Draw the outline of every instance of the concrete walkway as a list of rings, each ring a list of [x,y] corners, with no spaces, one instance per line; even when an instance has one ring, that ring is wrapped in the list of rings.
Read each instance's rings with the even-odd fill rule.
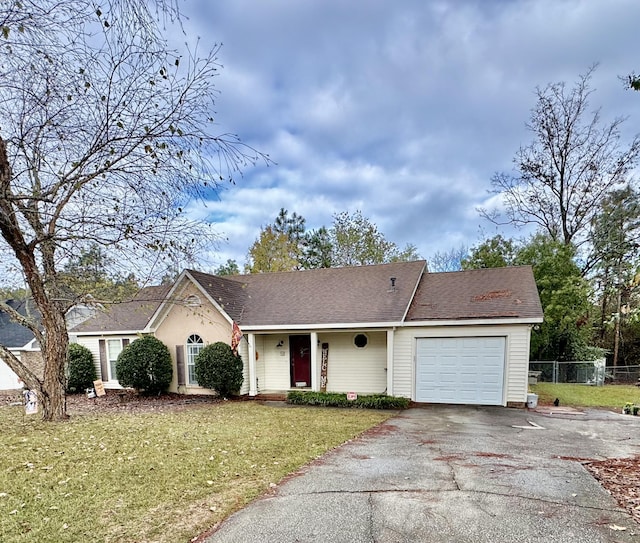
[[[599,459],[640,454],[640,418],[604,412],[545,414],[501,408],[480,408],[461,406],[435,406],[405,411],[380,426],[322,457],[222,523],[205,541],[209,543],[296,542],[447,542],[468,543],[533,542],[640,542],[640,527],[585,470],[579,459]]]

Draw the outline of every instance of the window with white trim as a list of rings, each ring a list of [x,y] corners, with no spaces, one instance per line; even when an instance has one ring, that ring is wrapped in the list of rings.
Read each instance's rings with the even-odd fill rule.
[[[107,356],[109,371],[109,381],[117,381],[116,362],[119,355],[123,351],[122,339],[107,339]]]
[[[189,385],[198,385],[195,373],[195,360],[197,356],[204,347],[204,343],[201,337],[197,334],[193,334],[188,337],[186,345],[187,363],[187,381]]]

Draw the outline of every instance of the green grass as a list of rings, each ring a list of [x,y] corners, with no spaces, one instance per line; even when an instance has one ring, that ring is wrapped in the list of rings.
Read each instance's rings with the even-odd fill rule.
[[[271,407],[248,402],[230,402],[211,406],[194,406],[181,411],[158,413],[78,416],[65,423],[44,423],[35,418],[25,417],[21,408],[0,407],[0,539],[3,543],[100,541],[109,542],[185,542],[219,521],[309,461],[389,417],[389,413],[300,407]]]
[[[572,384],[539,383],[530,386],[530,390],[539,396],[538,403],[543,404],[551,404],[557,397],[560,401],[560,405],[591,407],[603,407],[620,409],[628,402],[640,404],[640,387],[629,385],[607,385],[599,387],[586,385]]]

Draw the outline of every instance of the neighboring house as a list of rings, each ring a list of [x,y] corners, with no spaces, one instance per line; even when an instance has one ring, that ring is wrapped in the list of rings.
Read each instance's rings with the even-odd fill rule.
[[[117,307],[76,327],[77,342],[90,346],[107,387],[119,386],[113,379],[114,356],[139,334],[154,334],[170,348],[174,364],[174,378],[169,390],[186,394],[211,392],[198,386],[194,374],[195,357],[205,345],[218,341],[231,342],[232,323],[237,323],[245,334],[239,348],[244,364],[244,382],[240,393],[252,396],[301,389],[364,393],[382,393],[407,397],[418,402],[523,406],[527,394],[530,328],[543,320],[542,309],[530,266],[428,274],[424,260],[369,266],[217,277],[187,269],[160,301],[161,290],[138,297],[125,313]]]
[[[37,375],[42,375],[43,369],[43,363],[39,345],[31,330],[11,320],[7,313],[0,311],[0,344],[8,348],[15,356],[34,370]],[[30,317],[39,324],[41,320],[41,316],[32,299],[28,298],[24,300],[8,299],[5,303],[22,315]],[[0,390],[10,390],[22,388],[23,383],[0,357]],[[66,321],[69,328],[77,325],[92,316],[95,312],[93,308],[82,305],[78,305],[71,308],[65,316]]]
[[[19,359],[38,360],[39,350],[32,332],[23,326],[11,320],[7,313],[0,311],[0,343]],[[22,382],[0,357],[0,390],[10,390],[22,388]],[[38,324],[40,321],[40,315],[31,299],[22,300],[9,299],[4,303],[24,316],[33,318]],[[37,366],[42,367],[40,362]]]

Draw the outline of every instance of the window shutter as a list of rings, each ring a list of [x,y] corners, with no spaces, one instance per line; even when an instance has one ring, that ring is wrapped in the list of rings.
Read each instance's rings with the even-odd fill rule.
[[[128,338],[123,338],[122,341],[122,345],[123,349],[127,347],[129,345],[130,341]]]
[[[176,362],[177,366],[178,386],[183,386],[186,384],[185,379],[185,373],[184,350],[184,345],[176,345]]]
[[[106,344],[105,340],[101,339],[99,341],[99,353],[101,376],[102,381],[108,381],[109,377],[107,363]]]

